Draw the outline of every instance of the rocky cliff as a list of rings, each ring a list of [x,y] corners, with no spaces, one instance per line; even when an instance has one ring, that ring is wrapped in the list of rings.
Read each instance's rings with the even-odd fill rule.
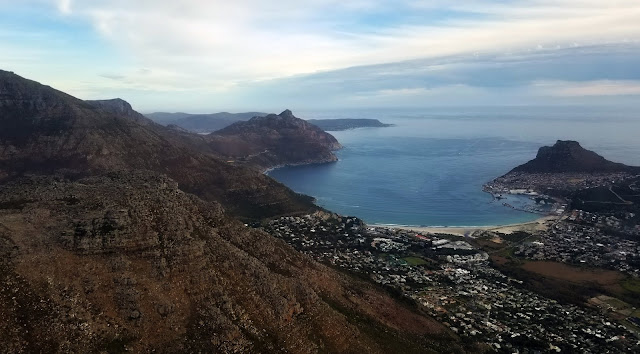
[[[114,99],[100,100],[87,100],[86,102],[96,107],[108,112],[119,115],[129,117],[133,119],[139,123],[147,125],[152,123],[152,121],[136,111],[132,107],[128,102],[119,98]]]

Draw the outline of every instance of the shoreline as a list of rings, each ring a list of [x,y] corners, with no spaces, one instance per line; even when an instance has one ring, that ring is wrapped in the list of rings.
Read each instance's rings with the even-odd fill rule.
[[[269,173],[277,169],[289,167],[297,167],[315,165],[321,165],[338,162],[339,161],[340,161],[336,156],[336,159],[325,160],[321,160],[308,162],[292,163],[282,164],[264,168],[261,171],[262,174],[269,176]]]
[[[468,236],[477,231],[494,231],[508,234],[519,231],[531,231],[546,230],[549,222],[557,220],[561,217],[560,216],[554,215],[547,215],[532,221],[514,224],[479,226],[415,226],[395,225],[373,224],[367,224],[368,227],[382,227],[392,229],[396,229],[413,231],[431,234],[448,234],[460,236]]]

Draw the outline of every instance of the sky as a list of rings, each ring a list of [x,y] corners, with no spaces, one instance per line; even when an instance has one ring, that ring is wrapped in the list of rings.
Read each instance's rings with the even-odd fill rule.
[[[295,0],[174,0],[0,0],[0,68],[60,89],[82,99],[123,98],[141,112],[178,111],[197,113],[224,111],[265,111],[358,108],[511,105],[623,105],[640,107],[640,0],[457,0]]]

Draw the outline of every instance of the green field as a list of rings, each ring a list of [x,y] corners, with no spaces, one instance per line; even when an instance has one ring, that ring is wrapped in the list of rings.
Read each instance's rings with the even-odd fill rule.
[[[615,309],[617,311],[629,311],[629,315],[632,311],[630,311],[632,307],[631,305],[623,301],[616,298],[610,297],[605,297],[601,300],[604,302]]]
[[[428,264],[428,262],[421,258],[417,257],[406,257],[402,259],[407,262],[409,265],[413,266],[417,266],[421,265]]]
[[[630,278],[628,278],[621,282],[622,287],[626,290],[630,292],[640,294],[640,279]]]

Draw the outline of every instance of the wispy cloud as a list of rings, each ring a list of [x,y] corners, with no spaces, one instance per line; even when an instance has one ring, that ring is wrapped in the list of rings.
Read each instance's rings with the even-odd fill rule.
[[[551,95],[562,97],[578,97],[601,96],[640,96],[640,81],[625,81],[603,80],[598,80],[594,81],[578,82],[556,81],[544,81],[534,83],[534,86]]]
[[[553,97],[575,97],[634,93],[631,87],[602,89],[604,83],[640,80],[637,63],[640,58],[640,2],[616,0],[516,0],[512,1],[464,0],[454,2],[441,0],[321,0],[293,1],[238,0],[234,1],[208,0],[159,1],[155,0],[25,0],[20,2],[0,0],[5,14],[1,15],[0,51],[11,54],[0,59],[0,66],[17,68],[78,95],[108,95],[124,91],[143,109],[154,109],[153,104],[210,106],[230,109],[241,104],[294,100],[309,103],[321,97],[328,104],[406,103],[412,98],[417,102],[441,101],[451,95],[477,101],[504,97],[505,91],[520,95],[546,96],[539,84],[557,82]],[[587,90],[580,82],[593,82],[595,87]],[[193,97],[208,97],[197,103]]]
[[[492,1],[464,1],[455,3],[436,1],[397,1],[393,6],[407,11],[394,23],[385,23],[374,33],[363,31],[353,20],[363,13],[374,13],[387,10],[391,3],[386,1],[367,1],[345,2],[332,0],[292,1],[288,0],[269,2],[255,0],[223,1],[132,1],[112,0],[100,2],[84,1],[71,2],[62,0],[60,4],[61,11],[87,17],[99,33],[149,67],[159,67],[177,72],[200,71],[199,77],[207,76],[214,80],[242,80],[270,78],[357,66],[448,55],[524,50],[617,42],[640,38],[640,3],[633,1],[577,1],[573,0],[496,2]],[[481,19],[465,16],[451,19],[446,24],[436,21],[428,14],[434,9],[483,14]],[[407,24],[402,18],[425,18],[424,22]]]
[[[71,14],[71,12],[72,0],[58,0],[57,2],[57,6],[59,11],[64,14]]]

